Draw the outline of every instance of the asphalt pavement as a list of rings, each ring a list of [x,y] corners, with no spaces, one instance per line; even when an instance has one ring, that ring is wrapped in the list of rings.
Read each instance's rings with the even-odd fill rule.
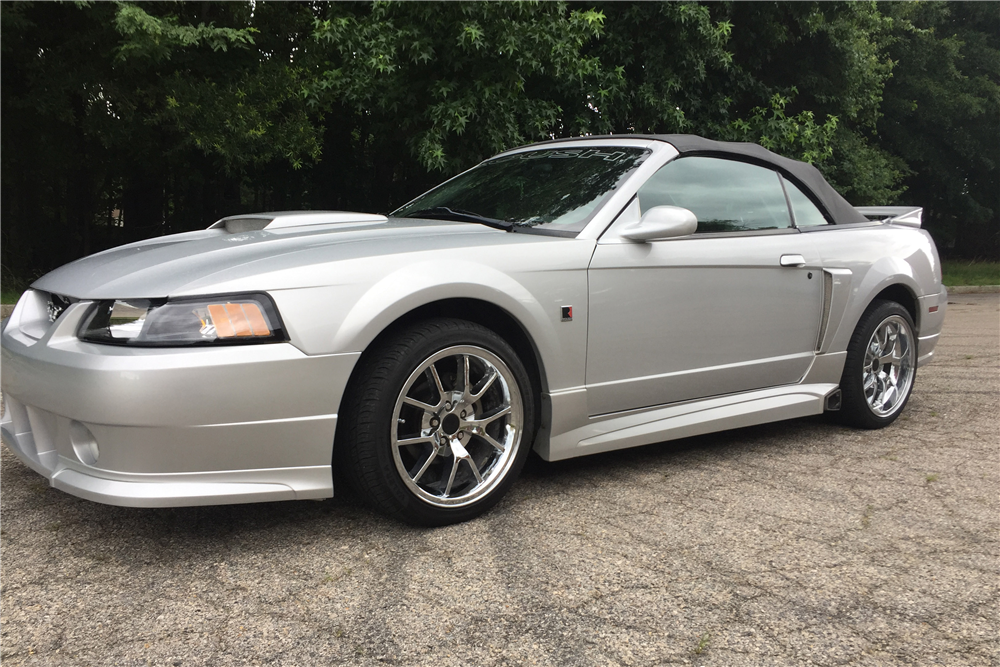
[[[552,464],[533,460],[507,498],[492,513],[464,525],[428,530],[405,527],[342,499],[202,508],[146,510],[103,506],[57,492],[4,449],[0,493],[0,603],[0,659],[5,667],[17,665],[339,665],[797,665],[1000,666],[1000,294],[955,294],[934,364],[920,369],[911,403],[895,425],[880,432],[852,430],[813,417]]]

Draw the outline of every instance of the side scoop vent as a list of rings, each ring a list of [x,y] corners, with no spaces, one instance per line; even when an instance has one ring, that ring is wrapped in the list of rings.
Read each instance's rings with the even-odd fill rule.
[[[232,234],[274,229],[320,225],[339,224],[367,225],[387,222],[387,217],[382,215],[339,211],[322,211],[320,212],[282,212],[249,214],[226,217],[211,225],[209,229],[224,228],[227,232]]]

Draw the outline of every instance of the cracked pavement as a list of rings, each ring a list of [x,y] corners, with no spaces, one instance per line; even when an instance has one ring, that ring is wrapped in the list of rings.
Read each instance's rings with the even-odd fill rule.
[[[896,665],[1000,665],[1000,497],[1000,295],[953,295],[935,361],[918,372],[914,395],[898,422],[884,431],[858,431],[811,417],[552,464],[533,459],[507,498],[490,514],[467,524],[430,530],[400,526],[346,500],[153,510],[118,508],[91,503],[56,491],[4,449],[2,456],[2,594],[0,658],[5,667],[16,665],[653,665]]]

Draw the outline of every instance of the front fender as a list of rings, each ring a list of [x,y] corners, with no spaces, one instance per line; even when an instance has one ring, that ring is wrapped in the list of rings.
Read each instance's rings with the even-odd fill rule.
[[[568,271],[525,272],[515,276],[475,261],[450,259],[446,264],[447,270],[443,272],[439,261],[429,260],[407,265],[381,278],[362,294],[347,312],[333,338],[331,349],[345,351],[363,351],[383,331],[395,321],[416,308],[442,300],[459,298],[480,300],[502,308],[520,324],[534,344],[548,373],[547,379],[550,390],[583,385],[584,379],[586,344],[586,270]],[[560,306],[576,304],[574,322],[561,322]]]
[[[363,294],[348,312],[332,341],[334,349],[362,351],[387,327],[395,320],[418,307],[444,299],[461,298],[476,299],[492,303],[504,309],[520,322],[537,344],[555,345],[555,336],[551,329],[551,322],[538,300],[521,284],[506,274],[491,267],[469,261],[452,261],[447,264],[447,278],[441,275],[441,264],[431,261],[409,265],[382,278]],[[459,281],[454,276],[463,276]]]

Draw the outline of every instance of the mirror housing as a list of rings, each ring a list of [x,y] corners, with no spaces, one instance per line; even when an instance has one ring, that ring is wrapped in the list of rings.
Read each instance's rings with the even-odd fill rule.
[[[684,208],[672,206],[658,206],[649,209],[641,217],[639,221],[623,228],[620,233],[620,237],[636,242],[641,242],[685,236],[695,233],[697,226],[697,218],[693,212]]]

